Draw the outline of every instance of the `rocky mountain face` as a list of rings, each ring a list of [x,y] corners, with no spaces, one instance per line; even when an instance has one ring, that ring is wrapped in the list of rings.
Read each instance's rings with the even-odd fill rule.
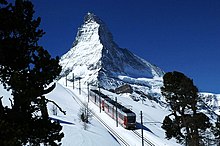
[[[61,75],[71,81],[74,73],[75,80],[81,78],[81,84],[87,85],[88,84],[98,87],[99,86],[102,88],[118,93],[124,93],[125,90],[124,87],[129,87],[129,92],[126,91],[133,100],[137,101],[141,101],[148,100],[153,101],[151,107],[156,103],[166,108],[166,103],[164,99],[161,95],[161,91],[160,89],[163,84],[162,76],[164,75],[164,71],[158,67],[150,63],[134,54],[128,50],[120,47],[114,42],[112,35],[103,21],[99,18],[93,14],[89,13],[85,17],[82,25],[78,30],[77,35],[74,42],[72,47],[67,53],[62,56],[60,60],[60,64],[63,68]],[[219,113],[219,107],[220,95],[211,94],[207,93],[200,93],[201,100],[198,105],[198,109],[205,112],[208,115],[214,119],[217,117],[215,113]],[[76,85],[78,82],[75,82]]]
[[[125,84],[130,84],[134,88],[138,88],[143,87],[143,89],[153,93],[157,91],[162,84],[162,80],[161,78],[164,74],[163,70],[156,66],[139,57],[128,50],[120,47],[114,42],[113,37],[111,33],[108,29],[106,25],[102,20],[92,13],[88,13],[85,17],[82,25],[78,30],[77,35],[74,42],[72,47],[67,53],[62,56],[60,60],[60,64],[63,68],[62,73],[63,76],[67,76],[70,81],[72,79],[72,75],[74,72],[74,77],[76,78],[80,77],[83,84],[88,83],[94,85],[98,85],[106,89],[112,89]]]

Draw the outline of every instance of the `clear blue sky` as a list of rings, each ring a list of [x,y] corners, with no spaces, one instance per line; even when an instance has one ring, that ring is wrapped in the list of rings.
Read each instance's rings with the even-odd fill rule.
[[[87,12],[92,12],[101,18],[105,22],[112,33],[115,41],[120,47],[129,49],[129,50],[153,64],[155,64],[167,72],[176,70],[181,72],[190,78],[194,80],[194,83],[200,91],[204,91],[216,93],[220,93],[220,0],[61,0],[32,0],[35,6],[36,11],[35,16],[40,16],[42,19],[41,27],[46,33],[41,40],[41,44],[54,56],[61,56],[69,50],[75,38],[78,28],[83,22],[83,18]]]

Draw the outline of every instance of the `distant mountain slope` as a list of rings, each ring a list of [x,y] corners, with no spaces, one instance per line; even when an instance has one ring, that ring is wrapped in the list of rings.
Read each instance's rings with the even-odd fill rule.
[[[85,17],[82,26],[78,30],[76,38],[71,49],[65,54],[61,57],[60,62],[63,68],[62,75],[67,75],[70,80],[72,77],[72,73],[74,73],[74,76],[82,78],[82,83],[89,83],[95,85],[99,84],[102,87],[107,89],[114,88],[118,86],[126,83],[127,81],[122,79],[122,76],[126,76],[133,79],[128,83],[133,84],[137,83],[136,79],[141,78],[148,78],[152,79],[156,77],[162,77],[165,72],[158,67],[153,65],[137,56],[128,50],[120,48],[114,41],[111,33],[103,21],[92,13],[88,13]],[[150,84],[149,82],[145,84]]]

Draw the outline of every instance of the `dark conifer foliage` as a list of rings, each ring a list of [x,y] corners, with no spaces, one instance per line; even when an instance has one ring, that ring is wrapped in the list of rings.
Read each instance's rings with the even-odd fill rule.
[[[11,145],[23,145],[27,144],[32,145],[38,145],[41,143],[47,145],[58,145],[64,134],[60,132],[62,128],[59,123],[51,121],[48,116],[47,105],[46,107],[47,101],[44,95],[55,89],[55,84],[49,87],[49,86],[59,74],[61,70],[61,66],[58,65],[59,57],[51,58],[50,54],[40,46],[37,43],[44,33],[42,29],[38,29],[41,20],[39,17],[35,19],[33,16],[34,12],[32,2],[25,0],[16,0],[14,4],[9,3],[4,0],[0,0],[0,55],[1,53],[0,62],[0,81],[4,86],[5,89],[13,91],[12,92],[11,108],[6,107],[0,102],[0,146]]]
[[[215,126],[212,126],[212,133],[214,134],[215,140],[218,146],[219,144],[220,146],[220,116],[218,116],[216,123],[215,121]]]
[[[210,128],[211,124],[210,125],[209,119],[206,115],[200,112],[198,112],[197,108],[197,104],[199,100],[198,91],[197,87],[194,85],[192,80],[187,77],[183,74],[179,72],[173,71],[175,72],[170,72],[165,74],[163,78],[164,80],[164,86],[161,88],[162,94],[165,98],[171,109],[171,114],[165,117],[162,127],[165,130],[167,138],[169,139],[173,137],[177,139],[180,143],[184,142],[189,146],[197,146],[202,145],[202,133],[208,128]]]

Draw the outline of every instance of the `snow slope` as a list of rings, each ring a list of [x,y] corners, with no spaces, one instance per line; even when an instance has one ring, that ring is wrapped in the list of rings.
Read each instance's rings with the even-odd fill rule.
[[[136,102],[131,99],[129,94],[119,95],[115,94],[103,89],[101,89],[101,91],[110,97],[114,98],[117,97],[118,101],[119,102],[123,105],[129,108],[136,113],[137,117],[137,127],[138,127],[136,131],[140,133],[141,132],[140,127],[140,111],[144,112],[143,113],[144,129],[144,136],[149,140],[156,146],[178,146],[178,143],[177,145],[174,139],[173,139],[169,141],[165,139],[165,134],[163,130],[162,128],[161,130],[161,123],[163,120],[164,116],[169,114],[168,110],[162,107],[157,103],[151,100],[141,101]],[[101,114],[99,108],[91,102],[89,102],[89,108],[93,111],[112,128],[119,134],[132,146],[137,146],[141,145],[141,139],[137,138],[137,136],[135,136],[131,130],[127,130],[120,126],[116,127],[116,122],[112,119],[105,113],[102,110]],[[80,96],[79,91],[79,87],[78,89],[77,85],[73,91],[72,83],[68,82],[67,87],[63,87],[69,90],[70,93],[80,98],[81,101],[87,102],[88,98],[87,94],[88,96],[87,86],[83,86],[81,87],[82,91]],[[58,82],[64,86],[65,86],[65,80],[63,79]],[[89,87],[92,88],[98,88],[96,87]]]
[[[48,108],[50,112],[50,116],[56,119],[59,119],[66,122],[73,123],[71,124],[67,124],[63,123],[62,125],[65,136],[62,140],[62,145],[65,146],[103,146],[103,143],[110,146],[118,146],[119,144],[115,140],[101,124],[94,118],[92,119],[90,124],[89,125],[88,130],[84,130],[82,122],[80,122],[78,115],[80,107],[70,90],[63,87],[63,86],[58,83],[57,86],[54,91],[48,94],[47,97],[48,98],[56,102],[62,109],[66,111],[66,115],[62,115],[64,114],[60,112],[58,112],[58,116],[53,116],[52,113],[51,108],[52,110],[52,104],[48,105]]]
[[[76,100],[75,100],[70,92],[60,84],[57,84],[56,88],[50,93],[46,96],[47,98],[52,100],[56,102],[65,112],[66,110],[66,115],[58,111],[58,115],[54,116],[52,113],[52,104],[48,104],[48,109],[50,117],[56,119],[60,120],[63,127],[62,131],[64,132],[64,137],[62,140],[62,145],[65,146],[103,146],[103,142],[104,143],[109,146],[119,146],[119,144],[105,128],[94,118],[92,119],[90,124],[89,125],[88,130],[83,130],[83,126],[78,117],[78,114],[80,107]],[[3,96],[3,105],[7,105],[10,106],[10,102],[9,102],[8,98],[11,98],[10,92],[8,92],[4,90],[2,85],[0,85],[0,96]]]
[[[63,127],[63,131],[65,136],[62,140],[62,146],[71,146],[75,145],[80,146],[103,146],[103,144],[110,146],[116,146],[120,145],[104,127],[94,118],[91,121],[87,130],[84,130],[82,124],[79,119],[78,115],[80,107],[78,98],[83,101],[87,103],[88,95],[87,86],[81,86],[82,90],[80,95],[79,93],[79,89],[77,84],[74,90],[71,82],[67,82],[67,88],[65,85],[65,79],[61,79],[57,84],[56,88],[50,93],[46,95],[46,97],[56,102],[62,109],[66,111],[66,115],[58,111],[58,115],[54,116],[52,113],[52,103],[48,104],[48,108],[49,114],[51,118],[60,120]],[[154,101],[146,99],[146,101],[136,101],[132,100],[130,94],[124,94],[118,95],[103,89],[100,90],[110,97],[114,98],[117,97],[119,103],[129,108],[136,113],[137,117],[137,129],[136,131],[140,133],[140,111],[144,112],[143,113],[144,129],[144,136],[149,140],[156,146],[178,146],[174,139],[169,140],[169,141],[165,139],[165,135],[163,129],[161,129],[161,123],[163,120],[164,116],[169,114],[169,110],[163,107],[159,104]],[[132,146],[137,146],[141,145],[141,139],[136,136],[129,130],[127,130],[120,126],[116,127],[116,122],[107,115],[102,111],[100,114],[99,108],[91,102],[89,102],[89,108],[94,112],[113,129],[120,135]],[[3,105],[10,105],[8,98],[11,98],[10,92],[5,91],[1,85],[0,88],[0,96],[3,96]],[[217,99],[217,103],[215,105],[220,103],[220,95],[215,95]],[[214,95],[210,93],[202,93],[208,96]],[[96,87],[89,87],[92,88],[98,88]],[[212,105],[212,103],[209,104]]]
[[[71,146],[75,145],[80,146],[103,146],[103,144],[110,146],[116,146],[120,145],[104,127],[103,127],[94,117],[89,125],[88,130],[84,130],[82,122],[80,122],[78,115],[80,107],[77,97],[82,101],[87,102],[87,87],[82,85],[82,93],[80,96],[78,88],[73,89],[71,82],[68,82],[68,87],[65,87],[65,80],[61,79],[57,84],[55,89],[50,93],[46,95],[47,98],[54,101],[66,112],[66,116],[58,110],[57,116],[54,116],[52,110],[53,105],[49,102],[48,107],[49,114],[51,118],[60,120],[63,127],[62,131],[63,131],[65,136],[62,140],[62,146]],[[111,97],[118,97],[118,101],[122,104],[132,109],[136,113],[137,117],[137,122],[140,123],[140,118],[139,114],[141,109],[143,111],[144,123],[144,134],[150,141],[157,146],[163,146],[168,145],[173,146],[177,145],[174,140],[170,141],[164,139],[164,131],[160,128],[162,119],[163,119],[164,115],[168,114],[167,110],[157,105],[158,104],[148,100],[143,103],[141,101],[137,102],[133,101],[128,95],[120,96],[112,93],[105,90],[100,90]],[[103,112],[99,114],[99,108],[95,105],[89,102],[89,108],[93,111],[112,128],[120,135],[132,146],[137,146],[141,145],[141,139],[137,138],[130,130],[127,130],[120,126],[116,127],[115,121]],[[3,100],[3,105],[9,105],[10,103],[8,99],[11,97],[10,92],[5,91],[1,85],[0,88],[0,95],[4,97]],[[140,129],[137,129],[137,132],[140,132]]]

